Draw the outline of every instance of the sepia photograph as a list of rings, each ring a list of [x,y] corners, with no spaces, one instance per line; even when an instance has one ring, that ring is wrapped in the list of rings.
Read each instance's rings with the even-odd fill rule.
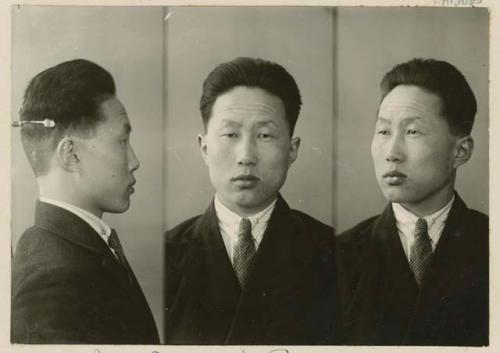
[[[492,268],[491,178],[492,84],[499,77],[492,72],[492,10],[485,0],[470,4],[431,0],[432,6],[349,6],[344,4],[224,5],[149,3],[13,3],[8,6],[10,33],[10,78],[9,163],[9,263],[5,345],[13,350],[82,348],[83,352],[119,351],[124,344],[130,352],[198,351],[289,352],[327,350],[404,346],[419,347],[480,347],[493,350],[490,272]]]

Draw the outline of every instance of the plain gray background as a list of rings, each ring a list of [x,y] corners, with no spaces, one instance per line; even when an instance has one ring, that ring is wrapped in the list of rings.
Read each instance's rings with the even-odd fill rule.
[[[124,215],[105,215],[105,220],[118,231],[128,258],[143,288],[162,334],[163,231],[188,218],[203,212],[214,194],[199,152],[196,137],[202,130],[198,106],[203,78],[218,64],[238,56],[254,56],[276,61],[286,67],[297,81],[303,96],[304,105],[296,127],[296,134],[302,138],[298,159],[291,168],[282,193],[292,207],[299,209],[342,231],[381,211],[385,203],[374,176],[370,152],[370,146],[379,98],[378,84],[384,73],[396,64],[414,57],[432,57],[450,61],[464,73],[478,99],[478,113],[473,133],[476,145],[472,160],[459,170],[457,189],[470,207],[488,213],[488,13],[486,9],[365,8],[285,7],[278,8],[128,7],[87,7],[17,6],[12,8],[12,119],[16,120],[24,89],[31,78],[44,69],[66,60],[81,57],[93,60],[110,71],[116,80],[119,97],[127,108],[133,128],[131,142],[141,162],[131,207]],[[23,230],[33,223],[34,202],[37,196],[35,181],[20,144],[19,130],[12,130],[12,242],[14,247]]]

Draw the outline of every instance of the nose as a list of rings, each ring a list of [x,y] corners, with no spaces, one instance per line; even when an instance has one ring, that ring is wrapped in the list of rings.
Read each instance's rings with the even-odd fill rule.
[[[251,138],[242,138],[238,146],[237,161],[238,165],[243,166],[251,166],[255,165],[257,161],[256,150],[256,145],[255,141]]]
[[[129,168],[130,172],[132,172],[138,169],[140,165],[140,163],[131,145],[129,143],[128,160]]]
[[[387,143],[386,157],[386,161],[391,162],[402,162],[404,159],[404,142],[403,142],[401,137],[395,134],[392,137]]]

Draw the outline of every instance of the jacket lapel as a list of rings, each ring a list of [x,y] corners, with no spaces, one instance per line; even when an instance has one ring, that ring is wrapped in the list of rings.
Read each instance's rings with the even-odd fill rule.
[[[447,220],[440,239],[433,254],[432,260],[426,273],[418,301],[416,305],[416,314],[415,319],[409,329],[408,334],[414,333],[421,325],[425,325],[426,317],[434,311],[440,304],[442,299],[453,297],[453,293],[465,291],[462,287],[470,283],[474,283],[474,279],[467,277],[467,273],[464,259],[464,255],[467,250],[462,238],[466,235],[464,231],[465,228],[463,224],[467,208],[464,203],[456,193],[455,200]]]
[[[376,219],[370,235],[352,255],[357,257],[357,264],[359,276],[352,298],[345,314],[344,323],[347,332],[351,332],[352,339],[361,342],[384,342],[394,344],[401,340],[408,322],[413,314],[413,304],[418,293],[417,285],[412,274],[398,234],[396,223],[391,204],[388,204],[383,213]]]
[[[213,201],[204,214],[196,223],[194,233],[196,237],[191,243],[186,254],[184,265],[184,270],[186,281],[186,285],[190,287],[190,293],[199,293],[199,299],[202,305],[202,311],[208,313],[219,316],[222,322],[224,317],[233,313],[237,303],[241,292],[238,281],[235,275],[221,236],[215,211]]]
[[[400,295],[403,288],[412,292],[417,292],[417,285],[413,275],[409,266],[408,260],[404,252],[398,232],[394,215],[391,204],[388,204],[381,217],[375,226],[373,235],[378,240],[377,245],[382,256],[381,260],[384,269],[382,281],[386,288],[388,295],[387,300],[397,300]]]
[[[265,313],[270,317],[274,316],[265,309],[266,302],[275,298],[283,297],[283,301],[287,299],[287,294],[292,293],[291,289],[301,275],[300,270],[305,266],[297,266],[297,261],[306,261],[311,255],[310,242],[304,242],[298,234],[298,230],[292,228],[290,210],[287,204],[279,194],[275,208],[272,214],[255,258],[252,271],[249,276],[246,286],[239,300],[232,324],[225,343],[238,342],[243,342],[254,332],[261,330],[262,321],[250,319],[258,313]]]
[[[95,254],[100,260],[101,265],[110,278],[125,290],[139,307],[143,308],[145,302],[138,296],[137,289],[138,284],[130,281],[122,266],[118,263],[116,259],[105,242],[95,231],[89,224],[74,214],[64,209],[48,203],[37,201],[35,216],[35,224],[39,227],[45,229],[70,242],[86,250]]]

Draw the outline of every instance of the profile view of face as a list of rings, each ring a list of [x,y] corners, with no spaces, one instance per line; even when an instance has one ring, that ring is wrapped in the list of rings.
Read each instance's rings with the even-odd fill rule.
[[[452,134],[448,122],[441,114],[442,102],[438,96],[426,90],[414,85],[399,85],[386,95],[380,105],[371,150],[376,176],[380,187],[385,197],[390,201],[402,204],[409,209],[424,213],[431,212],[439,209],[450,199],[453,192],[455,169],[461,163],[456,159],[460,144],[460,138]]]
[[[129,140],[131,129],[130,121],[123,105],[117,98],[113,97],[103,102],[100,107],[104,120],[99,123],[91,136],[80,141],[82,146],[79,150],[80,167],[79,174],[79,183],[82,189],[82,194],[85,199],[83,204],[87,210],[99,216],[104,212],[119,213],[126,211],[130,205],[130,196],[134,191],[135,178],[133,172],[139,168],[139,162],[133,150]]]
[[[280,98],[270,94],[263,89],[238,86],[216,98],[205,136],[198,136],[202,155],[208,168],[211,181],[221,201],[229,208],[242,216],[254,214],[268,206],[276,197],[286,178],[288,169],[296,159],[300,142],[299,138],[291,138],[289,125],[286,118],[284,105]]]

